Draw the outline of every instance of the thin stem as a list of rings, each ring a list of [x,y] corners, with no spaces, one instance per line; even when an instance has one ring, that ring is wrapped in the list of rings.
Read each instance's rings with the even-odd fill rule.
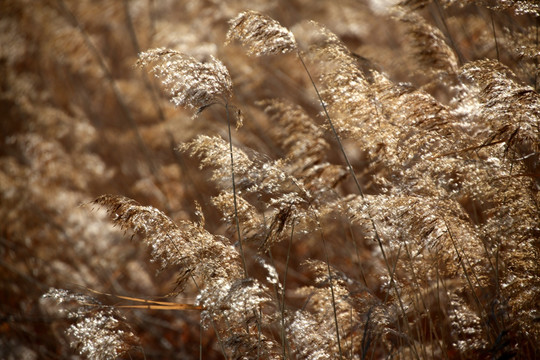
[[[236,227],[237,229],[240,252],[245,277],[248,278],[248,273],[245,259],[245,255],[243,249],[243,243],[240,226],[238,215],[237,196],[236,192],[236,188],[234,168],[234,161],[232,141],[231,126],[229,107],[228,102],[225,105],[228,129],[229,145],[230,156],[231,160],[231,175],[232,183],[235,220]]]
[[[355,235],[354,236],[354,231],[350,222],[348,223],[349,227],[349,231],[351,235],[352,244],[353,244],[355,251],[355,252],[357,259],[361,277],[363,282],[367,289],[368,287],[369,289],[365,272],[363,268],[358,246]]]
[[[494,38],[497,60],[500,61],[500,56],[499,49],[496,32],[494,20],[493,16],[493,12],[494,11],[490,10],[490,14],[491,20],[492,30]]]
[[[333,312],[334,320],[336,331],[337,342],[339,353],[339,359],[343,359],[342,355],[342,351],[340,339],[339,324],[337,316],[337,307],[335,298],[335,294],[332,275],[331,271],[326,243],[323,232],[321,227],[319,226],[321,233],[325,257],[329,279],[331,294],[333,308]]]
[[[313,215],[316,220],[317,228],[320,233],[321,238],[323,245],[323,249],[325,257],[325,262],[327,266],[328,275],[331,292],[332,303],[334,318],[335,327],[336,329],[337,341],[339,352],[339,358],[343,359],[342,355],[342,351],[341,347],[339,329],[339,325],[337,317],[337,309],[336,305],[334,288],[331,271],[326,243],[323,230],[318,216],[316,212],[314,211]],[[310,208],[313,210],[313,204],[307,199]]]
[[[297,54],[312,84],[317,95],[326,117],[328,121],[332,131],[335,137],[341,152],[346,162],[348,169],[352,176],[362,198],[364,198],[364,194],[357,178],[355,174],[349,159],[344,149],[343,145],[339,136],[332,122],[326,106],[324,102],[306,65],[302,57],[299,52]]]
[[[122,113],[123,113],[128,124],[134,132],[136,141],[148,165],[150,171],[154,177],[157,183],[157,187],[160,199],[166,208],[168,214],[172,214],[170,203],[160,187],[163,183],[158,167],[155,162],[150,150],[146,145],[143,138],[137,123],[134,118],[124,98],[116,80],[107,64],[103,54],[94,43],[87,32],[74,13],[70,9],[64,0],[58,0],[58,5],[65,15],[67,20],[79,31],[86,45],[95,58],[105,77],[108,81]]]
[[[484,328],[489,336],[489,327],[486,320],[485,321],[484,309],[476,293],[475,288],[467,270],[465,263],[465,259],[459,251],[455,240],[448,224],[445,218],[444,219],[446,229],[456,254],[459,265],[460,264],[466,280],[469,286],[470,291],[475,304],[477,306],[478,312],[482,320],[481,323]],[[473,271],[472,266],[470,271]]]
[[[283,359],[287,359],[287,352],[288,345],[286,341],[285,324],[285,299],[286,283],[288,272],[290,256],[293,238],[296,218],[292,218],[291,234],[288,247],[286,261],[285,271],[283,280],[281,302],[281,333],[283,353]]]
[[[202,343],[203,337],[202,333],[203,329],[201,322],[199,324],[199,360],[202,360]]]
[[[458,57],[459,64],[460,66],[465,63],[465,60],[463,55],[459,49],[454,41],[449,29],[444,12],[443,8],[438,0],[434,0],[435,5],[439,15],[441,21],[446,33],[446,35],[451,46],[457,55]]]
[[[133,21],[130,11],[129,6],[128,0],[123,0],[124,10],[127,30],[130,36],[133,48],[137,54],[141,52],[141,48],[138,40]],[[162,107],[160,104],[156,89],[156,88],[149,79],[147,72],[142,72],[142,77],[145,86],[150,94],[153,103],[159,119],[163,122],[166,120],[164,112]]]
[[[538,48],[539,50],[538,43],[538,26],[540,23],[540,18],[536,16],[536,54],[537,54],[534,58],[535,69],[534,76],[534,89],[537,93],[538,91],[538,66],[539,64],[538,59],[540,55],[538,55]]]
[[[329,114],[326,106],[311,75],[299,51],[297,51],[297,55],[310,80],[319,100],[332,131],[335,137],[343,157],[347,165],[349,171],[355,183],[361,197],[367,206],[367,202],[364,193],[352,166],[346,153],[340,138],[334,126]],[[393,271],[390,266],[386,253],[375,222],[368,209],[367,213],[374,232],[375,238],[381,251],[385,265],[390,276],[390,282],[394,289],[397,297],[401,305],[402,305],[401,295],[397,286],[394,280]],[[406,317],[403,306],[401,307],[404,316]]]
[[[429,323],[430,335],[436,337],[436,342],[431,338],[427,339],[423,339],[423,334],[420,333],[417,335],[419,339],[422,339],[421,344],[433,343],[439,346],[442,354],[446,359],[448,356],[442,347],[441,344],[440,338],[435,330],[436,328],[432,314],[430,313],[430,309],[427,303],[425,298],[422,294],[422,286],[420,285],[420,281],[416,274],[415,269],[413,262],[414,260],[408,245],[405,242],[405,248],[408,259],[412,281],[411,285],[414,284],[415,286],[415,290],[412,296],[415,298],[414,304],[415,308],[418,317],[422,316],[421,314],[423,311],[417,307],[417,304],[421,303],[425,312],[425,316],[426,316]],[[427,359],[426,347],[422,346],[423,357]],[[432,353],[434,350],[432,347]]]
[[[209,317],[210,318],[210,322],[215,334],[222,353],[225,359],[227,359],[228,358],[226,352],[224,344],[222,339],[218,331],[213,317],[211,313]],[[196,288],[199,293],[201,292],[201,289],[192,274],[191,278]],[[200,321],[201,328],[202,330],[202,317]],[[201,353],[202,355],[202,351],[201,349]]]

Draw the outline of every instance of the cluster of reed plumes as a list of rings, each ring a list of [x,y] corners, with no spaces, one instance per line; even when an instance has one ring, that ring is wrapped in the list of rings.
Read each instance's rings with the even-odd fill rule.
[[[532,359],[540,357],[540,154],[539,41],[540,3],[528,1],[350,1],[222,2],[155,3],[151,1],[62,1],[50,2],[2,1],[1,44],[3,148],[0,153],[1,289],[0,358],[88,358],[365,359]]]

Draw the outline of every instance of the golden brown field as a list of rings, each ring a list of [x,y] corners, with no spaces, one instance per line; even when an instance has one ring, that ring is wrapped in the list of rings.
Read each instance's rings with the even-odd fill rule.
[[[306,1],[0,0],[0,359],[536,359],[540,357],[540,192],[539,1],[371,0]]]

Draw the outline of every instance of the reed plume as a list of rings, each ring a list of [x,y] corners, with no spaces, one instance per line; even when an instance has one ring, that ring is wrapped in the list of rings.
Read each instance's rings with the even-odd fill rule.
[[[286,2],[250,1],[213,2],[87,1],[28,2],[3,0],[0,24],[0,108],[5,119],[0,122],[0,256],[0,358],[269,359],[537,359],[540,341],[539,176],[539,13],[536,1],[404,1]]]

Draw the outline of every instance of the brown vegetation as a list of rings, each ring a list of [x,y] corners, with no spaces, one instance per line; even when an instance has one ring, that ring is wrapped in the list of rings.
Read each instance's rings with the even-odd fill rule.
[[[534,359],[540,357],[540,148],[539,45],[540,3],[536,1],[322,1],[66,1],[0,0],[0,131],[3,140],[0,152],[0,359],[70,358],[225,359]]]

